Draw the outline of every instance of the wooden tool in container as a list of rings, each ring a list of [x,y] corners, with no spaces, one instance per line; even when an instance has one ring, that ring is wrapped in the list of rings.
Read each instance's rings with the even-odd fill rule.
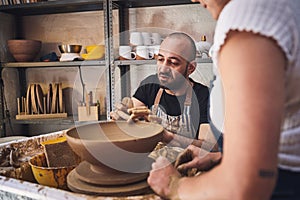
[[[98,121],[99,119],[100,106],[99,106],[94,103],[93,102],[93,95],[91,91],[90,92],[86,94],[85,103],[82,105],[78,106],[78,121]]]

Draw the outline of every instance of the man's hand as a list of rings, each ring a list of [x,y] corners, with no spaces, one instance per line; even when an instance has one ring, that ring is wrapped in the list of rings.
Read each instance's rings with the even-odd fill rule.
[[[130,116],[128,113],[128,109],[134,108],[133,107],[133,103],[130,97],[124,97],[121,102],[122,103],[118,103],[115,105],[116,109],[114,111],[110,112],[110,116],[112,120],[129,120]]]
[[[162,120],[159,121],[160,118],[151,115],[151,111],[145,106],[143,106],[133,107],[133,101],[128,97],[124,97],[121,103],[116,103],[115,108],[116,108],[114,111],[110,112],[110,116],[112,120],[124,120],[129,122],[130,123],[135,122],[142,119],[149,122],[151,121],[156,123],[161,121]]]

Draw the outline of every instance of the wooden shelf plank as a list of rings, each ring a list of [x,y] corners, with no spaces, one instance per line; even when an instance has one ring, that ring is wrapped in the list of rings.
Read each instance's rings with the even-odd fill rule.
[[[16,119],[18,120],[22,120],[37,119],[50,119],[57,118],[55,119],[60,118],[65,118],[67,117],[67,113],[56,113],[52,114],[29,114],[25,115],[25,114],[16,115]]]
[[[20,68],[49,67],[65,67],[86,66],[105,66],[105,61],[103,60],[91,60],[87,61],[80,61],[60,62],[12,62],[2,63],[2,67],[7,68]],[[156,60],[151,59],[153,60],[118,60],[114,61],[115,66],[116,65],[143,65],[147,64],[150,65],[154,65],[156,64]],[[201,59],[203,58],[197,58],[196,61],[198,63],[212,63],[212,60],[209,58]]]
[[[22,16],[31,15],[50,14],[65,13],[76,12],[91,11],[98,10],[102,10],[103,4],[102,5],[103,0],[59,0],[55,1],[46,1],[34,3],[29,3],[12,5],[8,5],[0,6],[0,12],[3,12]]]
[[[113,63],[116,65],[143,65],[147,64],[150,65],[154,65],[156,64],[156,60],[117,60]]]
[[[7,68],[22,68],[47,67],[67,67],[86,66],[105,66],[105,61],[103,60],[91,60],[87,61],[74,61],[58,62],[60,61],[54,62],[12,62],[2,63],[2,67]]]
[[[103,10],[103,0],[59,0],[55,1],[45,1],[33,3],[18,4],[10,5],[0,5],[0,12],[3,12],[16,15],[23,16],[33,15],[50,14],[77,12]],[[189,0],[150,0],[152,1],[147,0],[113,0],[113,8],[117,8],[121,7],[130,8],[147,7],[162,6],[177,5],[191,4],[193,3]]]
[[[12,123],[15,124],[26,124],[39,125],[37,124],[44,125],[44,124],[51,125],[75,125],[87,123],[89,122],[80,122],[76,120],[78,120],[78,116],[67,116],[69,117],[61,118],[53,118],[35,119],[21,119],[19,120],[15,119],[11,119]],[[104,121],[107,120],[107,119],[106,115],[101,115],[100,117],[100,121]]]
[[[121,66],[128,65],[156,65],[156,60],[152,59],[153,60],[118,60],[114,61],[114,64],[117,65]],[[196,58],[196,62],[199,63],[212,63],[212,59],[210,58]]]
[[[188,4],[192,4],[194,3],[189,0],[119,0],[119,4],[121,4],[126,7],[130,8],[145,7],[163,6],[178,5]]]

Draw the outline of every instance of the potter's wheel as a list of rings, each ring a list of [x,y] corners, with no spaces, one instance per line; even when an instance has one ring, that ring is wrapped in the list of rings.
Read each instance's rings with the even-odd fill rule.
[[[68,174],[67,181],[69,189],[75,192],[87,194],[115,196],[145,194],[152,192],[147,183],[148,173],[130,173],[122,172],[111,169],[111,171],[106,169],[102,171],[93,169],[93,167],[89,162],[83,161],[73,170]]]

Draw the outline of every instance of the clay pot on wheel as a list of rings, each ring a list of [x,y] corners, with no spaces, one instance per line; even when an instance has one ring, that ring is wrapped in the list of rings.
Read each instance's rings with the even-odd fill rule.
[[[84,159],[92,165],[92,170],[99,173],[104,171],[111,172],[112,170],[134,173],[144,172],[145,166],[146,165],[145,161],[148,157],[148,155],[155,147],[158,142],[161,141],[163,132],[163,127],[157,124],[143,122],[139,122],[131,124],[125,121],[121,121],[117,122],[102,122],[85,125],[72,128],[66,131],[67,142],[76,154],[77,153],[83,161]]]

